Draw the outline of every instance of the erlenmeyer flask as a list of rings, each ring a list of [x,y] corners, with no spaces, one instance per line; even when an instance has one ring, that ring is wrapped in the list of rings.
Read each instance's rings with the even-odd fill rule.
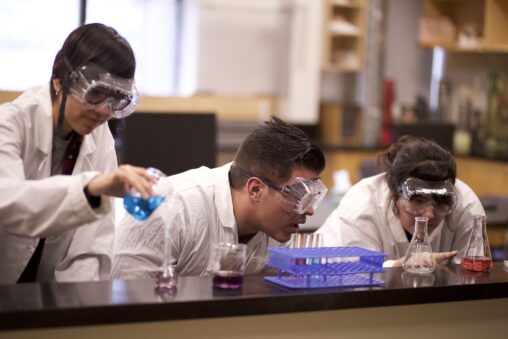
[[[462,268],[467,270],[481,272],[492,270],[493,265],[488,238],[486,231],[486,216],[482,215],[474,215],[474,223],[461,264]]]
[[[427,229],[428,225],[428,217],[415,217],[415,226],[413,235],[410,244],[403,261],[403,267],[405,271],[413,273],[421,273],[423,274],[433,272],[435,268],[436,264],[431,248],[428,237],[428,233]]]
[[[129,193],[124,196],[124,208],[135,218],[142,221],[148,219],[154,210],[164,201],[165,197],[157,192],[156,186],[154,186],[154,190],[155,190],[157,194],[146,199],[142,198],[140,193],[133,188]],[[161,178],[165,177],[166,175],[158,169],[149,167],[146,172],[157,180],[157,181]]]

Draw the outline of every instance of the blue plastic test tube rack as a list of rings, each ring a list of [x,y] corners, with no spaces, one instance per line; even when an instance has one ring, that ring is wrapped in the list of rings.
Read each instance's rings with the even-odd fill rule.
[[[268,248],[269,256],[267,265],[278,270],[278,276],[264,277],[267,281],[290,288],[297,289],[343,287],[375,286],[384,284],[382,280],[373,278],[374,273],[385,272],[382,266],[386,254],[358,247],[321,247],[317,248]]]

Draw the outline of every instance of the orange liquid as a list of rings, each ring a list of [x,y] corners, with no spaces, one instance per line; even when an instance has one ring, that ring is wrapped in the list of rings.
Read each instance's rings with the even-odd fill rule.
[[[462,265],[461,263],[462,268],[467,270],[481,272],[488,271],[492,269],[493,265],[492,259],[485,257],[464,257],[462,260]]]

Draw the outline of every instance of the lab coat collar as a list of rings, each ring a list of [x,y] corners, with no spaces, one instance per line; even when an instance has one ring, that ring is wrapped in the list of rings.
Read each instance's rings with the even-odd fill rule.
[[[396,242],[407,242],[407,237],[398,217],[399,216],[396,216],[392,208],[391,204],[390,204],[391,205],[386,207],[387,215],[387,221],[393,235],[394,235]],[[388,201],[385,203],[389,204],[389,202]]]
[[[218,212],[219,217],[222,225],[235,235],[238,239],[236,220],[234,215],[231,191],[229,180],[229,171],[231,167],[231,163],[230,163],[215,169],[218,171],[214,185],[214,198],[215,206]]]
[[[377,208],[381,211],[386,211],[385,218],[386,226],[389,230],[389,234],[391,234],[393,238],[392,241],[394,245],[395,255],[396,257],[400,257],[404,255],[409,245],[409,242],[402,226],[399,219],[395,214],[392,208],[390,200],[386,198],[390,195],[389,187],[386,183],[386,179],[384,174],[379,177],[385,182],[381,185],[378,185],[376,200],[378,204]]]
[[[440,224],[429,234],[429,241],[432,245],[435,244],[439,244],[440,242],[442,231],[445,222],[444,222],[446,218],[444,218]],[[435,245],[434,248],[437,248]]]
[[[53,126],[52,105],[49,84],[48,84],[34,88],[33,90],[39,103],[38,110],[35,115],[34,123],[35,135],[37,142],[37,148],[47,156],[51,152],[53,139]],[[96,149],[96,144],[92,134],[84,136],[75,168],[84,169],[91,169],[92,165],[90,161],[90,158]]]
[[[52,105],[50,93],[49,83],[45,85],[36,87],[30,90],[35,92],[35,96],[38,103],[34,118],[34,125],[33,127],[35,131],[36,146],[40,151],[46,155],[50,153],[52,145],[53,126]]]
[[[378,180],[382,181],[382,185],[377,185],[376,195],[375,199],[377,202],[377,207],[379,211],[386,211],[385,218],[386,227],[390,229],[390,233],[393,235],[395,243],[403,242],[407,242],[407,238],[404,231],[399,219],[395,214],[392,208],[390,200],[385,197],[390,196],[389,188],[386,182],[386,178],[384,173],[378,176]]]

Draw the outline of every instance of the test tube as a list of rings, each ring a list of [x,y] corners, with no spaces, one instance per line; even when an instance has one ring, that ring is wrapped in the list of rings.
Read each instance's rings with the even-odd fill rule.
[[[177,280],[175,273],[171,264],[171,234],[170,232],[172,223],[175,216],[175,209],[172,203],[172,197],[162,204],[163,208],[164,209],[162,213],[164,217],[164,243],[163,262],[159,272],[156,277],[155,284],[156,282],[156,288],[162,290],[171,290],[176,288]]]
[[[290,242],[289,245],[290,248],[302,248],[304,243],[304,238],[302,234],[300,233],[293,233],[291,236]]]

